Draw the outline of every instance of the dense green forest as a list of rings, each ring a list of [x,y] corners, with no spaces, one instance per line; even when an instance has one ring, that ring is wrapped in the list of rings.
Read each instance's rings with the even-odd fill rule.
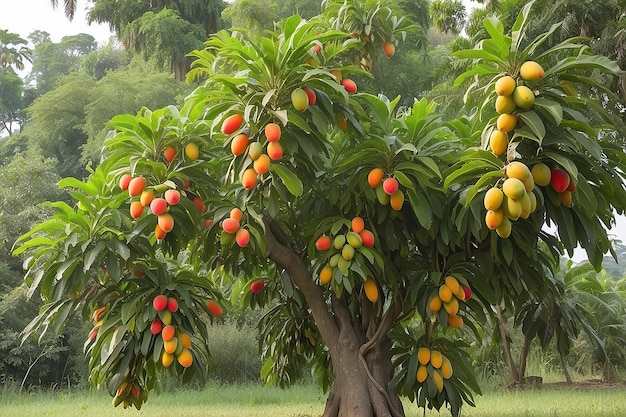
[[[180,104],[200,83],[183,81],[192,60],[186,53],[201,48],[205,38],[223,28],[240,27],[259,32],[273,28],[276,21],[299,12],[305,19],[320,13],[320,0],[277,0],[269,2],[238,0],[229,5],[220,0],[171,2],[151,2],[95,0],[88,15],[91,21],[110,24],[119,39],[99,46],[89,34],[68,35],[56,44],[46,32],[35,31],[25,39],[0,28],[0,176],[4,183],[0,199],[0,335],[0,385],[33,388],[87,386],[88,372],[82,348],[91,325],[78,317],[58,335],[48,331],[43,338],[21,340],[21,332],[41,308],[42,301],[23,284],[23,259],[11,255],[18,237],[52,214],[44,202],[72,201],[56,184],[64,177],[85,178],[100,161],[102,145],[110,131],[107,122],[116,115]],[[533,302],[518,311],[503,311],[510,333],[503,338],[514,344],[505,343],[496,323],[486,323],[482,340],[467,329],[473,363],[481,376],[507,378],[504,349],[512,349],[517,355],[529,348],[541,354],[546,367],[569,378],[569,372],[612,379],[623,377],[626,363],[626,246],[616,239],[613,256],[606,255],[600,273],[586,262],[575,264],[564,255],[559,269],[551,277],[561,292]],[[460,2],[451,0],[397,2],[413,28],[398,46],[393,59],[377,59],[368,64],[375,77],[356,77],[361,90],[375,94],[383,92],[390,97],[401,96],[400,105],[409,106],[424,96],[437,102],[442,115],[462,112],[464,89],[453,84],[468,64],[452,53],[487,36],[479,23],[486,16],[496,12],[510,27],[526,0],[485,1],[469,16]],[[556,22],[564,22],[554,43],[572,36],[583,36],[594,52],[616,60],[622,69],[626,69],[626,8],[612,1],[576,2],[559,0],[537,4],[542,9],[528,29],[538,33]],[[222,341],[213,345],[208,377],[223,381],[258,381],[261,363],[253,331],[262,312],[242,312],[234,305],[228,308],[227,318],[214,324],[209,331]],[[626,77],[606,81],[605,88],[621,100],[619,106],[610,109],[612,124],[625,132]],[[562,316],[569,320],[562,331],[546,328],[534,335],[523,334],[526,318],[533,314],[545,319],[547,327]],[[626,152],[626,137],[613,138]],[[558,345],[569,343],[566,356]],[[21,70],[28,65],[31,70],[23,76]],[[202,384],[200,377],[192,383]]]

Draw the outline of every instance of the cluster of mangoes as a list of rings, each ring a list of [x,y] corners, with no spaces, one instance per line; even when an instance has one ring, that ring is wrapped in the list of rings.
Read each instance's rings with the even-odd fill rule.
[[[347,276],[349,272],[349,268],[356,253],[361,247],[370,247],[374,245],[374,237],[373,233],[365,228],[364,221],[360,216],[352,218],[350,230],[338,234],[332,238],[327,235],[323,235],[318,238],[315,243],[315,247],[319,251],[325,252],[330,251],[327,255],[327,262],[321,269],[319,273],[319,280],[322,285],[328,284],[331,280],[337,267],[343,276]]]
[[[503,238],[507,238],[511,235],[512,226],[511,221],[515,221],[521,218],[526,218],[537,209],[537,198],[533,191],[535,184],[534,178],[529,168],[523,163],[519,161],[513,161],[505,166],[505,176],[493,187],[487,191],[484,197],[484,206],[487,211],[485,218],[485,222],[488,228],[496,231],[499,236]]]
[[[136,380],[131,382],[123,381],[118,388],[113,398],[112,403],[114,407],[118,407],[121,403],[126,410],[129,406],[134,405],[140,411],[141,406],[147,399],[148,395],[148,391],[143,389],[138,381]]]
[[[385,176],[384,171],[380,168],[373,168],[368,174],[368,184],[374,189],[378,202],[383,205],[390,205],[394,211],[401,211],[405,198],[403,191],[399,187],[399,181],[393,176]]]
[[[178,301],[174,298],[162,294],[156,296],[153,300],[153,306],[158,314],[153,320],[150,330],[153,335],[160,335],[163,342],[163,350],[161,356],[161,362],[164,367],[169,367],[176,357],[179,364],[185,368],[190,367],[193,361],[193,356],[190,350],[192,344],[190,335],[180,328],[172,324],[172,315],[178,311]]]
[[[444,379],[448,379],[452,377],[453,371],[450,360],[439,351],[437,350],[431,350],[425,346],[418,349],[418,358],[419,366],[416,374],[416,378],[419,383],[423,383],[430,377],[434,382],[438,392],[442,392]]]
[[[148,186],[146,178],[142,176],[133,177],[128,173],[121,176],[119,184],[121,189],[128,192],[133,199],[130,205],[130,214],[133,219],[137,219],[143,214],[146,207],[149,207],[149,212],[157,217],[157,224],[155,227],[155,235],[158,240],[162,240],[174,227],[174,219],[168,211],[169,207],[179,203],[181,196],[180,192],[171,186],[176,184],[165,183],[154,186]]]
[[[452,275],[445,276],[444,283],[438,286],[437,293],[430,298],[428,309],[434,314],[439,313],[443,307],[447,316],[447,324],[451,327],[459,329],[463,327],[463,320],[458,314],[460,307],[459,301],[464,301],[471,298],[472,294],[471,290],[468,286],[460,284],[458,280]]]
[[[515,129],[518,121],[518,117],[515,112],[519,109],[524,110],[530,109],[534,105],[535,97],[533,90],[523,83],[528,82],[534,82],[544,78],[544,71],[540,65],[533,61],[526,61],[521,65],[518,76],[505,75],[498,79],[495,84],[495,91],[497,95],[495,103],[495,107],[496,111],[499,115],[489,140],[489,147],[496,156],[504,156],[507,152],[509,145],[509,136]]]
[[[567,172],[559,167],[550,168],[545,163],[538,163],[532,166],[531,173],[536,185],[544,187],[550,186],[556,194],[556,199],[552,199],[553,193],[546,192],[546,195],[553,200],[553,204],[558,205],[562,204],[568,207],[572,207],[572,198],[573,194],[576,190],[576,184]]]
[[[223,246],[230,245],[234,241],[242,248],[247,246],[250,240],[250,233],[246,228],[241,226],[241,222],[243,217],[243,212],[238,208],[233,208],[230,212],[229,217],[223,220],[221,225],[222,227],[222,231],[220,237],[220,241]]]
[[[222,124],[221,132],[225,135],[231,135],[237,133],[230,141],[231,151],[235,157],[245,154],[249,159],[252,165],[245,169],[241,177],[241,184],[248,190],[252,190],[256,185],[258,181],[258,177],[264,175],[269,171],[270,165],[272,160],[276,161],[281,159],[283,155],[283,151],[282,146],[279,142],[281,138],[282,132],[280,125],[273,122],[266,124],[263,129],[266,141],[265,145],[259,140],[251,140],[247,133],[242,131],[244,119],[241,114],[234,114],[227,117]]]

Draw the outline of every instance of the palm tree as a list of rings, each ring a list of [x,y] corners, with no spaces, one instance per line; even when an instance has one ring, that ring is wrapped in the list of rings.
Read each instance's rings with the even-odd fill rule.
[[[0,71],[3,71],[10,67],[14,67],[18,70],[24,70],[24,61],[31,62],[30,49],[26,47],[27,41],[19,37],[19,35],[14,33],[10,33],[6,30],[0,30]]]
[[[64,0],[64,8],[66,17],[71,21],[73,18],[75,14],[77,6],[77,0]],[[51,0],[52,7],[55,8],[58,6],[58,0]]]

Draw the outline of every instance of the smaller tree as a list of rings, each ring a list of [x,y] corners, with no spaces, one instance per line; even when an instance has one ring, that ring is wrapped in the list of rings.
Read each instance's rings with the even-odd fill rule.
[[[18,34],[8,32],[8,30],[0,29],[0,71],[3,71],[10,67],[13,67],[18,70],[24,70],[24,61],[31,62],[31,52],[27,46],[27,41],[19,37]]]

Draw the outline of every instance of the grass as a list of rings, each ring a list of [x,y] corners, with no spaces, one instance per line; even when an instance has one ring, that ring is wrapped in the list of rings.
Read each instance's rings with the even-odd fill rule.
[[[0,391],[0,416],[21,417],[147,416],[154,417],[317,417],[322,413],[326,397],[317,388],[309,386],[298,386],[288,390],[261,387],[257,385],[210,385],[202,391],[184,390],[152,396],[141,411],[112,408],[110,396],[102,391],[86,392],[62,392],[19,394],[11,391]],[[490,389],[482,396],[476,398],[477,408],[467,407],[463,410],[463,417],[576,417],[580,416],[609,417],[626,417],[626,385],[612,388],[592,388],[578,389],[561,387],[522,391],[510,391]],[[428,411],[424,415],[422,410],[408,403],[404,405],[408,417],[435,416],[436,412]],[[442,411],[441,416],[449,416],[448,411]]]

